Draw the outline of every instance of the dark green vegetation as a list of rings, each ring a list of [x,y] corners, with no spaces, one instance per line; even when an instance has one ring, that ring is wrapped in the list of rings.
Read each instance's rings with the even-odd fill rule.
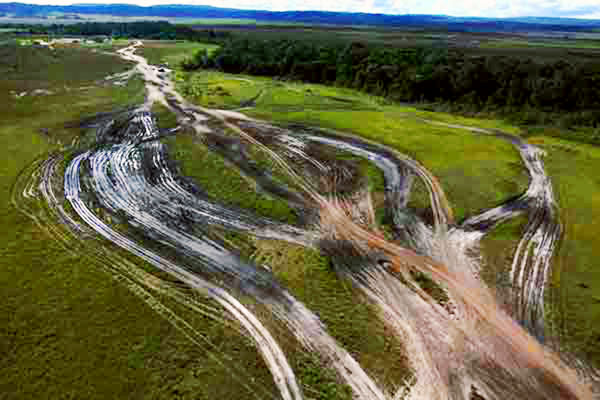
[[[371,46],[398,48],[432,47],[453,50],[458,49],[468,55],[501,55],[540,60],[579,59],[593,59],[598,53],[595,47],[600,39],[600,34],[592,34],[583,38],[575,32],[562,40],[543,32],[538,34],[531,32],[531,38],[525,38],[517,33],[511,35],[494,32],[456,32],[424,29],[416,30],[401,28],[325,26],[321,25],[308,26],[299,24],[261,25],[220,25],[216,23],[211,26],[204,23],[193,27],[199,30],[213,29],[218,32],[229,32],[233,38],[255,40],[286,40],[310,42],[321,45],[326,44],[344,45],[355,42]],[[525,43],[529,39],[530,46],[515,46],[514,43]]]
[[[141,21],[137,22],[120,23],[114,22],[89,22],[66,25],[60,25],[56,24],[48,25],[20,25],[31,34],[83,36],[109,36],[119,38],[178,40],[198,40],[208,41],[226,37],[227,34],[210,30],[203,31],[192,29],[186,26],[170,24],[168,21]]]
[[[288,78],[314,83],[321,83],[353,88],[399,101],[446,104],[454,109],[475,112],[502,113],[527,124],[544,123],[559,120],[564,127],[583,126],[600,127],[600,92],[596,90],[600,76],[600,61],[539,61],[514,57],[486,55],[476,57],[464,53],[459,49],[429,47],[405,48],[387,48],[355,42],[344,45],[340,44],[315,43],[308,40],[278,40],[238,39],[225,42],[211,57],[199,51],[194,63],[187,64],[187,68],[216,68],[225,72]]]

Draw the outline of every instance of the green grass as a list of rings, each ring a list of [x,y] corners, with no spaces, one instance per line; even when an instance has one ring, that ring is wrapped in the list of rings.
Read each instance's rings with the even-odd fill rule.
[[[2,151],[0,209],[2,213],[0,285],[4,300],[0,308],[0,391],[6,399],[36,398],[245,399],[251,394],[221,365],[210,358],[207,350],[195,345],[136,296],[102,272],[88,256],[66,252],[36,224],[16,210],[9,198],[16,175],[35,159],[80,135],[64,123],[101,111],[107,111],[143,100],[142,81],[134,78],[126,88],[95,86],[99,79],[132,67],[113,57],[76,48],[51,50],[9,46],[0,48],[0,100],[0,147]],[[299,122],[348,132],[387,144],[418,159],[440,179],[459,219],[483,208],[493,206],[525,190],[528,178],[515,150],[502,140],[423,123],[419,118],[519,132],[502,121],[471,119],[388,104],[380,99],[343,89],[205,72],[179,75],[178,88],[192,87],[185,96],[200,104],[231,109],[262,92],[254,109],[247,109],[247,114],[284,123]],[[547,169],[556,187],[566,232],[556,259],[553,280],[558,296],[557,326],[568,334],[568,345],[600,361],[600,276],[595,267],[598,232],[594,223],[600,216],[600,180],[596,179],[600,158],[600,149],[550,138],[530,138],[548,151]],[[227,234],[233,244],[243,248],[243,255],[261,264],[269,264],[276,277],[321,318],[331,332],[381,384],[391,388],[407,376],[401,346],[359,294],[335,274],[327,258],[317,252],[281,242],[251,239],[239,234]],[[286,203],[257,192],[251,183],[191,135],[183,134],[165,140],[185,174],[195,179],[214,199],[294,224],[296,216]],[[274,391],[272,379],[249,339],[215,322],[162,299],[210,340],[230,365],[231,359],[270,393]],[[291,340],[284,347],[309,399],[349,399],[348,388],[338,384],[333,374]],[[507,263],[524,224],[524,217],[502,224],[482,244],[493,280]],[[160,62],[184,58],[187,44],[165,45],[146,49]],[[369,178],[372,191],[380,198],[383,187],[382,174],[367,162],[359,162],[361,172]],[[176,119],[164,106],[154,106],[161,128],[175,127]],[[37,89],[52,90],[53,95],[17,98],[10,93]],[[417,186],[411,205],[422,208],[427,198],[423,186]],[[48,136],[39,133],[42,128],[48,129]]]
[[[260,92],[265,83],[258,81],[230,75],[226,77],[222,74],[210,71],[203,71],[203,72],[191,74],[181,72],[177,72],[175,76],[175,80],[178,90],[199,104],[219,108],[226,108],[228,109],[240,107],[241,103],[257,96]]]
[[[194,102],[211,107],[234,108],[262,92],[261,96],[256,100],[256,107],[243,111],[251,116],[283,123],[303,123],[352,133],[374,141],[386,144],[419,160],[439,179],[453,206],[458,220],[482,210],[496,205],[524,191],[528,184],[528,176],[516,150],[508,143],[492,137],[474,134],[463,130],[436,126],[422,122],[420,118],[437,120],[449,123],[477,126],[517,133],[519,129],[497,120],[482,120],[420,110],[410,107],[391,105],[382,99],[346,89],[299,83],[278,82],[270,79],[224,74],[211,71],[202,71],[189,74],[178,73],[178,89]]]
[[[505,121],[486,118],[471,118],[458,115],[439,112],[428,111],[415,108],[413,109],[406,107],[406,113],[414,113],[417,117],[429,120],[447,123],[450,124],[461,125],[501,131],[517,135],[521,134],[521,128]]]
[[[178,127],[177,119],[176,115],[161,103],[154,103],[151,110],[157,119],[159,129],[169,129]]]
[[[113,39],[107,42],[95,43],[97,42],[91,43],[81,43],[76,46],[84,48],[94,49],[111,50],[127,47],[132,41],[128,39]]]
[[[595,365],[600,365],[600,275],[597,265],[600,254],[598,243],[600,232],[597,222],[600,218],[600,180],[597,172],[600,167],[600,148],[593,146],[574,143],[554,138],[536,137],[529,140],[547,151],[548,155],[545,161],[546,168],[553,183],[558,200],[564,232],[564,236],[553,265],[553,283],[556,293],[554,314],[558,322],[557,332],[572,349],[584,353],[594,361]]]
[[[131,65],[123,62],[116,56],[97,53],[92,53],[86,49],[75,47],[60,47],[55,50],[44,48],[39,48],[11,46],[1,46],[0,51],[0,71],[3,77],[2,83],[4,88],[18,87],[27,91],[26,81],[31,81],[31,86],[35,85],[35,88],[44,88],[48,86],[72,85],[81,81],[91,82],[109,75],[129,69]]]
[[[180,134],[164,141],[169,147],[170,155],[180,163],[183,175],[193,178],[211,198],[226,205],[230,205],[253,211],[260,215],[290,223],[296,223],[296,214],[287,204],[284,200],[276,198],[257,192],[254,184],[238,172],[236,168],[230,165],[218,154],[209,150],[205,145],[190,135]]]
[[[63,49],[53,55],[44,49],[20,48],[13,46],[9,49],[1,48],[0,67],[5,79],[1,80],[0,145],[3,161],[0,165],[0,209],[3,225],[0,235],[3,245],[0,251],[0,290],[3,294],[0,310],[0,390],[2,399],[45,399],[68,398],[102,399],[113,398],[149,399],[212,399],[217,398],[246,399],[252,394],[235,380],[230,372],[210,357],[205,349],[194,344],[183,334],[124,286],[102,271],[106,266],[87,253],[67,251],[31,219],[18,211],[10,200],[12,186],[18,174],[34,161],[80,134],[78,130],[65,128],[64,124],[100,111],[107,111],[144,100],[143,86],[139,80],[134,80],[126,87],[98,87],[94,82],[112,73],[126,70],[131,67],[114,57],[79,49]],[[189,312],[163,301],[207,337],[224,357],[226,366],[234,365],[250,374],[267,393],[275,393],[272,379],[254,346],[248,339],[216,322]],[[14,100],[9,90],[29,90],[42,87],[54,91],[54,95]],[[87,244],[92,248],[110,245],[88,239]],[[86,91],[74,92],[78,86],[94,86]],[[15,58],[21,60],[17,72],[12,62]],[[48,136],[39,132],[39,128],[49,128]],[[111,253],[119,254],[119,250],[109,246]]]
[[[139,103],[144,99],[143,82],[138,78],[133,78],[126,87],[117,87],[98,83],[107,76],[127,70],[132,67],[115,57],[80,49],[60,49],[54,50],[7,46],[0,48],[0,73],[8,79],[0,81],[3,129],[17,131],[25,126],[33,132],[46,131],[53,141],[69,144],[79,133],[71,129],[65,128],[65,124],[96,113],[111,111],[118,108]],[[47,95],[32,95],[36,89],[49,90],[52,94]],[[13,94],[27,92],[27,96],[17,99]]]
[[[273,115],[278,121],[293,122],[302,122],[352,133],[385,144],[417,159],[437,177],[448,196],[458,220],[484,209],[500,204],[505,200],[524,191],[527,186],[528,180],[526,171],[520,162],[517,152],[507,143],[491,137],[477,135],[459,130],[429,125],[404,116],[393,107],[389,107],[384,111],[310,111]],[[259,110],[251,115],[264,116]]]
[[[509,277],[509,273],[512,263],[514,253],[521,238],[528,220],[528,216],[524,214],[502,223],[485,236],[481,242],[481,252],[483,256],[483,262],[482,277],[487,284],[497,292],[498,296],[501,301],[507,300],[508,289],[512,286]]]
[[[300,246],[272,240],[253,240],[252,245],[254,250],[246,254],[259,265],[265,264],[270,267],[273,273],[295,297],[306,304],[309,309],[316,313],[325,324],[329,333],[341,343],[344,348],[350,352],[371,376],[388,388],[392,388],[408,376],[409,372],[405,366],[402,347],[396,338],[388,329],[377,313],[351,284],[339,278],[333,269],[328,258],[314,250],[304,248]]]
[[[271,79],[251,76],[226,74],[213,71],[202,71],[191,73],[178,72],[175,77],[179,90],[195,102],[209,106],[230,109],[238,108],[250,100],[255,98],[258,109],[276,112],[284,112],[297,111],[305,109],[336,109],[340,110],[359,109],[373,109],[384,100],[349,90],[318,85],[275,81]]]
[[[172,67],[174,67],[178,65],[186,59],[191,57],[200,50],[206,49],[210,53],[217,49],[217,45],[180,41],[143,41],[144,46],[139,49],[138,53],[145,57],[150,64],[157,65],[167,63]]]
[[[566,140],[572,142],[577,142],[585,144],[600,145],[600,127],[593,128],[589,127],[579,127],[568,129],[562,129],[556,126],[535,126],[531,127],[527,127],[523,135],[525,137],[530,137],[543,136]]]

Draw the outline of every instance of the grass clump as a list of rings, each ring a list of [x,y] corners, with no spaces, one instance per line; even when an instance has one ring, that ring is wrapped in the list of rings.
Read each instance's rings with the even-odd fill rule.
[[[170,110],[162,104],[157,102],[153,104],[151,111],[157,119],[158,127],[161,129],[170,129],[175,128],[179,125],[177,121],[177,117],[175,113]]]
[[[481,253],[483,256],[483,267],[481,271],[481,277],[489,286],[495,290],[500,301],[510,305],[509,295],[512,285],[509,276],[514,254],[527,224],[528,218],[528,214],[523,214],[500,224],[484,237],[480,243]]]
[[[302,350],[299,349],[300,352],[294,363],[293,368],[296,373],[298,378],[304,386],[304,392],[309,398],[317,400],[349,400],[353,399],[351,387],[338,383],[335,375],[333,371],[323,368],[317,357],[306,354],[301,354]]]
[[[236,168],[228,163],[219,155],[211,151],[198,140],[196,140],[190,135],[181,134],[166,140],[172,157],[180,163],[182,172],[186,176],[193,178],[206,193],[209,197],[226,205],[234,206],[253,211],[260,215],[291,224],[296,223],[296,214],[285,201],[257,192],[255,183],[241,174]]]

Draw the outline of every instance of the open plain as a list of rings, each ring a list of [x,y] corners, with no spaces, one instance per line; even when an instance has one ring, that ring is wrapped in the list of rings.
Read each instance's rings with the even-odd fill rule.
[[[135,40],[95,46],[64,44],[53,48],[0,44],[3,108],[0,129],[4,221],[0,287],[6,299],[0,307],[0,393],[6,398],[312,399],[594,399],[598,392],[600,357],[600,277],[595,266],[600,250],[596,244],[600,156],[596,147],[540,130],[531,131],[499,119],[480,119],[429,111],[349,89],[209,70],[184,71],[181,66],[191,52],[216,50],[215,44]]]

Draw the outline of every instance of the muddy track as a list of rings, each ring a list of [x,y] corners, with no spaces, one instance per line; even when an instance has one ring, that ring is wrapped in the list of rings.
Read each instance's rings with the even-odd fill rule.
[[[540,340],[544,338],[544,290],[551,272],[551,259],[561,230],[551,184],[544,170],[541,151],[520,139],[503,133],[430,121],[426,122],[493,135],[516,146],[530,175],[529,189],[517,199],[456,224],[442,187],[433,174],[417,161],[382,145],[340,133],[299,127],[281,128],[229,111],[207,109],[189,104],[175,91],[167,73],[161,73],[135,52],[140,42],[118,51],[120,56],[136,63],[136,69],[146,81],[147,99],[141,107],[128,113],[122,123],[114,124],[110,118],[99,125],[98,145],[81,153],[68,164],[64,177],[64,195],[75,212],[66,212],[52,186],[62,156],[55,155],[23,172],[23,182],[12,191],[15,204],[40,195],[49,209],[40,223],[66,243],[75,233],[92,232],[146,261],[214,301],[252,337],[271,374],[282,399],[301,399],[304,395],[285,354],[265,323],[243,301],[248,297],[265,308],[288,329],[305,350],[314,353],[352,389],[356,399],[470,399],[475,391],[486,399],[531,398],[593,399],[587,385],[595,375],[591,373],[582,378],[524,330],[523,326]],[[214,226],[265,238],[281,240],[320,249],[329,254],[341,279],[350,280],[380,312],[380,316],[403,342],[414,378],[395,393],[378,385],[328,332],[326,326],[269,272],[239,257],[210,232]],[[149,108],[158,101],[175,113],[180,124],[188,126],[205,139],[214,134],[210,126],[218,125],[239,134],[239,140],[260,149],[296,184],[293,192],[268,176],[246,170],[246,175],[274,196],[312,206],[317,221],[300,227],[284,224],[208,200],[201,188],[182,177],[170,158]],[[515,255],[510,273],[514,286],[514,321],[500,309],[490,289],[479,278],[478,241],[497,224],[522,213],[528,213],[529,221]],[[315,145],[334,151],[344,151],[369,160],[384,173],[386,204],[397,231],[403,235],[410,248],[386,241],[376,229],[369,193],[361,189],[342,195],[337,189],[341,182],[351,182],[354,172],[350,165],[335,164],[310,148]],[[415,216],[406,219],[413,180],[419,179],[428,190],[435,223],[430,226]],[[93,212],[97,205],[143,235],[143,242],[116,229]],[[146,300],[150,292],[130,263],[123,277]],[[418,273],[428,275],[444,293],[444,301],[433,297],[415,278]],[[160,280],[144,277],[154,291],[160,289],[185,303],[187,297]],[[197,338],[180,320],[172,318],[190,337]],[[34,206],[22,210],[38,221]],[[581,362],[574,358],[568,364],[582,371]],[[177,257],[159,254],[164,247]],[[157,304],[157,313],[171,315]],[[61,228],[50,228],[55,219]],[[247,160],[239,158],[242,171]],[[190,304],[193,309],[201,311],[199,304]]]
[[[528,222],[514,255],[509,275],[513,285],[513,312],[515,317],[533,334],[541,340],[545,338],[544,315],[544,293],[550,278],[552,257],[561,234],[561,227],[558,214],[558,208],[553,192],[552,182],[545,172],[543,161],[544,151],[515,136],[491,130],[436,122],[429,122],[440,125],[469,130],[475,133],[495,136],[512,144],[518,151],[530,177],[529,187],[521,196],[507,203],[466,219],[456,231],[459,236],[461,231],[478,231],[482,235],[471,235],[473,242],[490,231],[501,222],[523,213],[528,213]]]
[[[256,218],[252,220],[247,216],[205,201],[180,186],[165,160],[161,143],[146,140],[157,133],[148,114],[142,112],[132,119],[140,119],[138,137],[145,138],[144,143],[132,138],[129,142],[82,155],[70,164],[65,183],[66,195],[81,218],[107,239],[141,257],[190,286],[209,294],[229,295],[229,299],[215,298],[247,328],[274,374],[275,382],[285,384],[281,389],[283,398],[297,398],[298,391],[292,397],[283,389],[295,386],[295,378],[275,341],[263,339],[269,331],[252,327],[234,311],[241,307],[241,302],[234,308],[229,304],[235,297],[228,293],[250,296],[270,309],[275,317],[287,325],[301,343],[324,358],[345,380],[362,399],[385,398],[380,390],[366,375],[354,359],[331,338],[317,317],[281,287],[267,271],[242,261],[216,241],[197,232],[191,233],[180,229],[184,220],[199,225],[214,223],[230,228],[252,231],[254,235],[306,244],[298,239],[300,230]],[[97,196],[106,209],[127,213],[128,223],[142,230],[154,240],[169,244],[190,261],[189,265],[181,265],[170,262],[113,230],[93,215],[81,199],[81,194],[85,192],[78,179],[80,175],[87,176],[91,182],[88,188]],[[151,170],[160,172],[154,179],[146,173]],[[279,358],[274,362],[269,354],[280,354]],[[86,173],[81,169],[84,159],[87,163]],[[216,282],[224,282],[225,287],[218,286]],[[149,133],[142,129],[152,129]],[[149,164],[151,168],[142,167]]]
[[[205,350],[207,355],[219,364],[251,394],[257,398],[273,398],[270,391],[253,383],[251,373],[230,359],[221,355],[218,347],[207,341],[205,336],[194,328],[184,319],[163,303],[157,294],[170,299],[196,313],[202,314],[244,334],[243,326],[249,324],[258,324],[258,331],[248,327],[251,335],[256,335],[258,340],[272,340],[267,332],[263,339],[264,329],[247,310],[231,311],[243,325],[239,327],[224,315],[227,309],[219,310],[183,290],[179,283],[157,278],[114,251],[113,247],[103,245],[94,240],[89,240],[93,234],[100,234],[103,238],[111,237],[111,241],[116,238],[119,246],[158,266],[163,258],[135,245],[128,239],[122,237],[84,205],[77,200],[74,204],[80,212],[78,216],[83,224],[72,219],[69,213],[64,211],[63,202],[54,200],[66,197],[73,198],[73,188],[77,189],[77,185],[64,185],[69,189],[64,193],[57,181],[69,182],[70,174],[68,169],[64,176],[59,175],[57,169],[58,164],[62,159],[61,155],[55,154],[44,161],[39,160],[26,169],[13,188],[13,203],[18,210],[35,220],[37,224],[61,245],[65,251],[74,255],[86,257],[94,267],[104,271],[117,282],[126,287],[194,343]],[[281,379],[281,371],[286,371],[285,360],[281,353],[277,354],[277,345],[266,345],[267,349],[274,348],[276,353],[266,355],[274,365],[274,376]],[[207,299],[215,299],[218,294],[208,285],[209,290],[195,289]],[[294,389],[293,374],[290,382],[289,376],[277,381],[279,385],[291,382]],[[69,168],[77,166],[85,154],[73,160]],[[41,197],[47,199],[47,206],[41,206],[36,197]],[[298,398],[297,390],[293,397],[285,396],[283,398]],[[282,359],[284,364],[277,363],[277,358]],[[237,307],[234,299],[231,306]],[[248,314],[250,318],[245,318],[243,314]]]

